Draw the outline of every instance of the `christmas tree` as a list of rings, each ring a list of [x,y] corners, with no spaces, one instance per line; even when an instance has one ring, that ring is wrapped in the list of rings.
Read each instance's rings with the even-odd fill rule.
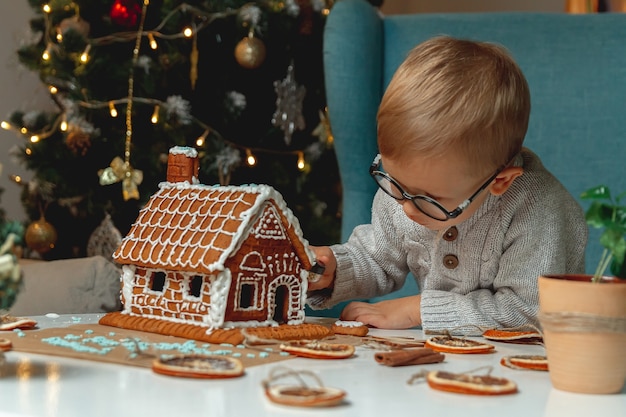
[[[23,186],[23,203],[32,222],[26,231],[27,245],[47,259],[90,255],[87,246],[96,229],[103,234],[102,222],[112,219],[112,236],[126,233],[143,205],[165,177],[167,154],[171,146],[194,146],[201,157],[201,184],[267,183],[278,189],[301,222],[306,238],[313,244],[329,244],[339,240],[340,185],[330,130],[326,117],[322,56],[322,31],[332,0],[234,1],[188,0],[28,0],[38,15],[30,22],[32,31],[41,35],[37,41],[18,49],[19,61],[37,74],[49,90],[57,111],[16,111],[1,125],[25,137],[18,156],[33,173],[33,179]]]

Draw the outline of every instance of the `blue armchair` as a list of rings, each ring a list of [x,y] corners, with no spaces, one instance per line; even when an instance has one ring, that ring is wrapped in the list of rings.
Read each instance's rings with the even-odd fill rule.
[[[395,70],[413,46],[433,36],[445,34],[457,37],[496,42],[508,48],[523,70],[531,87],[532,111],[525,145],[538,154],[546,165],[576,198],[587,188],[603,183],[616,192],[626,191],[626,34],[626,14],[612,13],[576,15],[561,13],[497,12],[485,13],[420,14],[383,16],[365,0],[337,0],[326,22],[324,41],[324,66],[329,119],[335,140],[335,146],[343,188],[342,240],[347,239],[355,225],[370,222],[370,207],[376,187],[368,173],[368,168],[376,152],[376,111],[384,90]],[[591,230],[586,258],[588,273],[592,271],[600,256],[601,248],[598,242],[598,234]],[[390,296],[395,297],[416,292],[414,280],[409,279],[403,289]]]

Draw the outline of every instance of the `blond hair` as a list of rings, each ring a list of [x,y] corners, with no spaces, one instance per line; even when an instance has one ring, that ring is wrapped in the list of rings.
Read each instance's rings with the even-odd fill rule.
[[[391,159],[418,154],[423,157],[442,157],[451,152],[456,152],[467,157],[473,171],[482,174],[507,164],[520,150],[527,130],[530,108],[530,95],[527,82],[519,67],[504,47],[490,43],[456,39],[446,36],[439,36],[426,41],[413,48],[395,73],[383,97],[378,113],[378,144],[380,153]]]

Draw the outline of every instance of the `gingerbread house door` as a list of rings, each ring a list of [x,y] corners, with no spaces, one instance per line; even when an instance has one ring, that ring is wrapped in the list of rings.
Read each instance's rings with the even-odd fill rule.
[[[280,285],[275,288],[274,300],[273,315],[271,319],[279,324],[287,322],[288,318],[289,310],[289,288],[285,285]]]
[[[270,283],[268,294],[269,297],[268,302],[270,317],[267,318],[278,323],[285,323],[291,320],[297,320],[302,318],[304,306],[302,304],[302,286],[300,280],[294,275],[284,274],[277,277]]]

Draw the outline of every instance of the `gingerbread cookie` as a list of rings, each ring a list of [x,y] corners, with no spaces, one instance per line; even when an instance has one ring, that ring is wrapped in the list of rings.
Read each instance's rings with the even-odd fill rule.
[[[331,330],[334,334],[345,335],[350,335],[362,337],[367,335],[369,331],[369,328],[361,322],[357,321],[348,321],[338,320],[331,326]]]

